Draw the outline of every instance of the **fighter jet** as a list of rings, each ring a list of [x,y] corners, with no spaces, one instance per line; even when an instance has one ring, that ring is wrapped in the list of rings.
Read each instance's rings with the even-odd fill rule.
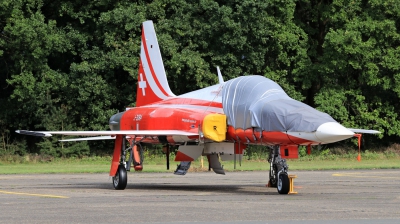
[[[277,187],[277,191],[281,194],[287,194],[289,190],[288,166],[285,158],[297,158],[299,145],[309,146],[327,144],[354,137],[356,132],[375,134],[379,131],[346,128],[333,119],[330,115],[319,111],[303,103],[290,98],[278,84],[268,78],[257,75],[241,76],[225,82],[218,68],[218,84],[181,95],[175,96],[169,86],[152,20],[142,23],[141,49],[137,88],[136,107],[131,107],[112,116],[109,121],[110,130],[98,131],[37,131],[17,130],[16,133],[46,137],[54,135],[64,135],[87,136],[83,138],[66,139],[62,141],[74,141],[110,139],[114,140],[114,151],[109,175],[113,178],[113,187],[118,190],[126,189],[127,183],[127,173],[132,167],[136,170],[143,170],[142,149],[142,144],[162,144],[168,156],[171,147],[179,147],[174,160],[180,162],[174,173],[178,175],[185,175],[190,167],[191,162],[202,156],[206,156],[209,162],[209,166],[216,174],[225,174],[220,161],[231,160],[240,160],[247,145],[261,145],[266,147],[269,152],[270,171],[269,176],[269,186]],[[169,160],[167,155],[167,167],[169,170]]]

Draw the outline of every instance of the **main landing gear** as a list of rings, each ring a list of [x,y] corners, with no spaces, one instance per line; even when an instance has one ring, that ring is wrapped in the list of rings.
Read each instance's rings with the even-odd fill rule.
[[[277,145],[272,147],[271,148],[268,161],[270,163],[270,167],[269,178],[268,187],[277,187],[278,193],[281,194],[288,194],[289,192],[290,184],[288,174],[288,166],[285,159],[282,159],[280,153],[280,147],[281,146]]]
[[[143,167],[142,162],[143,164],[143,150],[141,144],[133,144],[133,146],[126,148],[126,136],[122,136],[122,138],[120,137],[118,141],[116,140],[115,146],[117,151],[120,145],[119,164],[114,176],[112,177],[112,181],[113,185],[116,190],[124,190],[127,185],[127,171],[130,171],[131,163],[136,171],[141,171]],[[128,162],[126,159],[128,151],[130,155]],[[115,156],[117,158],[119,157]]]

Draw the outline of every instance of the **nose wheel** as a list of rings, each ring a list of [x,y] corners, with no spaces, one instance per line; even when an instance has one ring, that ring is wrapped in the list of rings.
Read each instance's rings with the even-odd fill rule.
[[[126,188],[127,184],[127,172],[125,167],[122,163],[121,165],[119,165],[118,169],[114,177],[112,177],[113,185],[116,190],[123,190]]]
[[[279,176],[277,185],[277,189],[279,194],[288,194],[289,192],[290,184],[289,179],[287,173],[281,173]]]
[[[270,155],[268,160],[270,164],[270,168],[269,177],[268,187],[276,187],[279,194],[288,194],[290,189],[290,183],[288,175],[288,166],[285,159],[282,159],[280,155],[280,146],[278,145],[276,146],[271,147]]]

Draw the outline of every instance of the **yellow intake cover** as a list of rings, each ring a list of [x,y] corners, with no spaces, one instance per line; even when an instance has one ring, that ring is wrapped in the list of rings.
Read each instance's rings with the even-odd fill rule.
[[[203,120],[202,131],[204,135],[204,137],[214,141],[219,142],[224,141],[226,138],[227,127],[226,122],[226,115],[222,114],[207,114]]]

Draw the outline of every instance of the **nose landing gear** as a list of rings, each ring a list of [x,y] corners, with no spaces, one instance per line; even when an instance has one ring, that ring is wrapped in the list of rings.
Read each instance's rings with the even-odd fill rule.
[[[289,192],[290,187],[290,183],[288,175],[288,166],[285,159],[282,159],[280,153],[280,147],[281,146],[278,145],[271,147],[269,158],[268,160],[270,164],[270,168],[269,177],[268,187],[277,187],[278,193],[281,194],[288,194]]]

